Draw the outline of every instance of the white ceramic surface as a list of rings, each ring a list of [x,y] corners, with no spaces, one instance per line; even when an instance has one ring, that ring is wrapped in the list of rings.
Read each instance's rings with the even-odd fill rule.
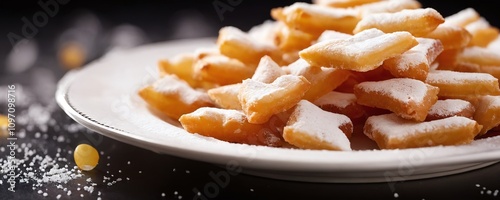
[[[161,58],[167,58],[183,52],[193,52],[195,48],[214,46],[214,38],[172,41],[148,45],[128,50],[116,50],[80,69],[69,72],[60,81],[56,95],[57,102],[65,112],[77,122],[105,136],[159,153],[172,155],[221,165],[234,164],[241,166],[244,173],[279,179],[316,182],[377,182],[407,180],[434,177],[459,173],[487,166],[500,161],[500,136],[475,141],[470,145],[410,149],[402,150],[358,150],[346,152],[288,149],[234,144],[185,132],[175,121],[163,119],[151,113],[137,94],[138,89],[157,78],[156,63]],[[361,149],[364,144],[371,144],[360,139]]]

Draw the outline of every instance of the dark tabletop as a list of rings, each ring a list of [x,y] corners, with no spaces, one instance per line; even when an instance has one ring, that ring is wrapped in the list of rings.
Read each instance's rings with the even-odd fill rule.
[[[19,163],[15,167],[15,192],[9,191],[8,168],[9,141],[3,136],[0,141],[0,199],[223,199],[444,199],[500,199],[500,164],[455,175],[420,180],[362,184],[312,183],[275,180],[243,174],[236,174],[221,182],[214,175],[226,172],[224,168],[208,163],[155,153],[102,136],[87,129],[72,120],[55,104],[54,95],[57,82],[68,71],[57,58],[58,50],[65,42],[76,40],[85,43],[85,63],[97,58],[114,46],[132,47],[143,44],[186,38],[216,36],[220,26],[232,25],[247,30],[269,18],[269,10],[274,7],[288,5],[293,1],[229,1],[224,0],[206,1],[110,1],[99,3],[77,0],[63,1],[41,0],[41,5],[36,1],[1,2],[0,11],[0,114],[8,114],[8,85],[15,85],[16,103],[15,107],[17,148],[14,154]],[[465,2],[421,1],[425,7],[432,7],[447,16],[467,7],[474,7],[493,25],[500,26],[498,12],[490,1],[478,1]],[[99,165],[93,171],[81,172],[74,168],[73,151],[79,143],[91,143],[100,153]],[[214,4],[222,2],[231,7],[225,13],[216,13]],[[30,40],[13,48],[12,41],[19,42],[13,34]],[[35,30],[25,29],[26,23],[32,23],[38,20]]]

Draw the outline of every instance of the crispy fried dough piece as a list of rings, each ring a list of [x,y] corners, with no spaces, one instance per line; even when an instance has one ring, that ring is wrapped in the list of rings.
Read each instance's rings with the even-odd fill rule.
[[[400,31],[406,31],[417,37],[424,36],[434,30],[436,27],[444,22],[444,19],[439,12],[434,9],[430,8],[421,8],[419,9],[406,9],[398,12],[392,13],[380,13],[368,15],[362,18],[356,26],[353,32],[355,34],[367,29],[376,28],[386,33],[390,33]]]
[[[353,129],[352,121],[347,116],[328,112],[323,110],[306,100],[301,100],[295,107],[284,129],[283,138],[289,143],[303,149],[315,149],[338,150],[348,151],[351,150],[349,138],[352,133]]]
[[[347,39],[329,40],[315,44],[299,52],[299,56],[308,62],[312,65],[317,66],[329,67],[364,72],[372,70],[382,65],[383,61],[387,59],[401,54],[410,49],[418,44],[415,38],[408,32],[397,32],[385,34],[376,29],[368,29],[353,36]]]
[[[256,67],[247,65],[236,59],[231,58],[221,55],[208,55],[196,61],[194,65],[194,74],[196,79],[206,82],[209,82],[220,85],[225,85],[239,83],[243,80],[252,77],[255,71]]]
[[[364,128],[364,133],[375,141],[381,149],[399,149],[425,147],[443,145],[456,145],[467,144],[473,141],[474,137],[478,134],[482,127],[475,121],[465,117],[457,116],[431,121],[425,122],[417,122],[401,118],[394,114],[385,114],[387,115],[372,116],[367,119]]]
[[[305,60],[300,59],[295,62],[287,66],[285,69],[288,73],[293,75],[305,77],[311,84],[310,89],[304,94],[303,99],[313,101],[317,99],[338,87],[340,85],[349,77],[350,73],[346,70],[313,66],[306,62]]]
[[[422,7],[422,5],[416,0],[383,0],[383,1],[372,3],[361,5],[353,8],[359,11],[361,17],[376,13],[391,13],[398,12],[405,9],[417,9]]]
[[[386,69],[390,71],[392,75],[396,77],[407,78],[411,78],[423,81],[425,81],[431,65],[439,54],[443,51],[443,47],[442,43],[438,40],[425,38],[416,38],[419,44],[407,51],[402,54],[392,58],[385,60],[382,66]]]
[[[464,27],[469,24],[477,20],[481,17],[480,15],[475,9],[471,8],[467,8],[449,16],[445,17],[445,24],[455,25],[457,26]]]
[[[354,87],[354,93],[357,98],[357,103],[362,105],[390,110],[403,118],[418,121],[424,121],[431,106],[437,101],[438,97],[439,88],[430,85],[418,80],[406,78],[394,78],[392,79],[375,82],[362,82]]]
[[[347,8],[351,7],[358,6],[371,3],[383,1],[381,0],[313,0],[313,3],[316,4],[333,7],[342,8]]]
[[[425,82],[429,84],[439,88],[439,97],[452,98],[463,99],[469,97],[479,96],[484,95],[499,95],[500,93],[498,79],[489,74],[485,73],[461,72],[442,70],[430,71]]]
[[[273,61],[271,57],[267,56],[263,56],[260,61],[255,72],[252,77],[253,80],[259,81],[265,83],[271,83],[277,78],[283,75],[285,75],[285,71],[275,62]]]
[[[431,121],[439,119],[442,119],[454,116],[459,116],[466,117],[470,119],[473,119],[474,114],[475,110],[474,106],[469,102],[464,100],[456,99],[447,99],[445,100],[438,100],[430,109],[426,118],[426,121]]]
[[[472,38],[472,35],[466,29],[456,25],[440,24],[436,29],[429,33],[423,37],[436,39],[440,40],[443,45],[444,50],[456,49],[460,49],[465,47],[469,45]]]
[[[261,42],[251,37],[246,33],[235,27],[230,26],[226,26],[219,30],[219,34],[217,40],[217,45],[219,49],[220,53],[230,58],[237,59],[246,64],[252,64],[256,65],[265,54],[271,56],[274,60],[279,62],[281,58],[281,54],[279,50],[276,46],[270,45],[264,42]]]
[[[287,75],[283,75],[275,80],[273,83],[267,84],[257,81],[251,79],[247,79],[243,81],[238,97],[243,110],[246,115],[249,123],[260,124],[267,122],[270,117],[278,113],[283,112],[291,108],[302,99],[303,96],[310,87],[311,85],[307,79],[301,76]]]
[[[500,96],[495,96],[485,95],[487,96],[482,96],[472,101],[474,105],[476,110],[474,118],[477,122],[483,126],[482,130],[480,131],[479,136],[484,134],[491,129],[499,125],[500,125]]]
[[[280,147],[287,143],[282,138],[281,133],[269,124],[252,124],[248,122],[243,112],[235,110],[231,110],[216,108],[204,107],[196,110],[196,111],[182,115],[179,120],[184,129],[188,132],[210,137],[229,142],[248,144],[256,145],[260,145]]]
[[[191,88],[185,81],[180,79],[175,75],[166,75],[153,83],[139,90],[138,94],[149,106],[172,118],[177,120],[182,115],[193,111],[201,107],[213,106],[212,102],[206,93]]]
[[[241,105],[238,99],[238,94],[241,87],[241,83],[236,83],[238,84],[234,84],[226,85],[214,88],[208,90],[207,93],[212,101],[213,101],[221,108],[227,109],[242,110]]]
[[[334,8],[318,5],[300,2],[298,2],[289,6],[271,9],[271,16],[276,20],[284,22],[288,26],[317,36],[326,30],[334,30],[346,33],[351,33],[359,20],[357,11],[352,9]]]
[[[498,37],[499,33],[499,32],[498,28],[491,26],[488,21],[484,18],[481,17],[481,18],[465,26],[465,29],[472,34],[472,39],[469,44],[470,46],[474,46],[487,47],[489,43],[496,39]]]

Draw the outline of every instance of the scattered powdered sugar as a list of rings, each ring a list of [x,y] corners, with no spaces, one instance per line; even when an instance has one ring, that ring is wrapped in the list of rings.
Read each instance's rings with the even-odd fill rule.
[[[291,118],[295,118],[294,123],[287,125],[287,127],[292,128],[301,132],[306,133],[310,136],[319,140],[325,142],[342,150],[351,150],[350,144],[349,140],[345,134],[339,127],[348,124],[352,124],[351,120],[347,116],[339,114],[327,112],[316,106],[310,102],[305,100],[301,100],[297,105],[293,113]]]
[[[344,93],[333,91],[332,91],[321,97],[314,102],[314,104],[319,106],[324,105],[333,105],[339,108],[345,108],[350,105],[356,103],[356,97],[354,94],[350,93]]]
[[[396,99],[401,102],[405,102],[405,103],[413,101],[417,103],[422,102],[427,93],[428,89],[428,85],[418,80],[406,78],[395,78],[376,82],[362,82],[356,86],[367,92],[374,92],[379,93],[390,96],[392,98]]]
[[[367,119],[366,124],[371,126],[373,131],[379,132],[388,138],[403,138],[411,136],[415,134],[420,134],[446,129],[453,127],[462,127],[467,126],[471,124],[475,124],[475,121],[465,117],[457,116],[426,122],[417,122],[410,120],[403,119],[399,117],[395,114],[384,114],[386,115],[372,116]],[[368,136],[370,134],[365,132]]]
[[[178,95],[182,100],[188,104],[191,104],[197,101],[204,101],[209,102],[210,100],[207,94],[203,92],[196,90],[191,87],[183,80],[182,80],[175,75],[167,75],[162,78],[156,81],[153,85],[155,91],[163,94]]]
[[[462,72],[443,70],[430,71],[427,77],[426,82],[431,84],[436,83],[457,84],[474,83],[495,82],[498,80],[490,74],[484,73],[466,72]]]
[[[479,184],[474,185],[478,188],[481,188],[480,194],[482,195],[486,195],[495,197],[499,196],[499,189],[493,190],[491,190],[486,187],[481,187],[481,185]]]
[[[457,114],[469,108],[473,108],[473,105],[469,102],[464,100],[456,99],[448,99],[444,100],[438,100],[430,109],[428,113],[428,115],[444,116],[452,116]]]

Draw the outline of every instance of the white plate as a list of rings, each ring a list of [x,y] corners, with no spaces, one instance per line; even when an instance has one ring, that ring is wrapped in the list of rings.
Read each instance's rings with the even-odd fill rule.
[[[157,78],[156,63],[161,58],[166,58],[184,52],[193,52],[195,48],[214,46],[214,40],[209,38],[158,43],[127,50],[116,50],[78,70],[69,72],[60,81],[56,95],[57,102],[68,115],[81,124],[108,137],[160,153],[213,163],[223,166],[229,165],[242,167],[244,173],[280,179],[319,182],[381,182],[393,180],[398,181],[434,177],[464,172],[493,164],[500,160],[500,136],[478,140],[469,145],[398,150],[358,150],[349,152],[285,149],[227,143],[222,141],[189,133],[178,127],[178,123],[170,120],[162,119],[148,110],[145,103],[137,96],[137,89]]]

